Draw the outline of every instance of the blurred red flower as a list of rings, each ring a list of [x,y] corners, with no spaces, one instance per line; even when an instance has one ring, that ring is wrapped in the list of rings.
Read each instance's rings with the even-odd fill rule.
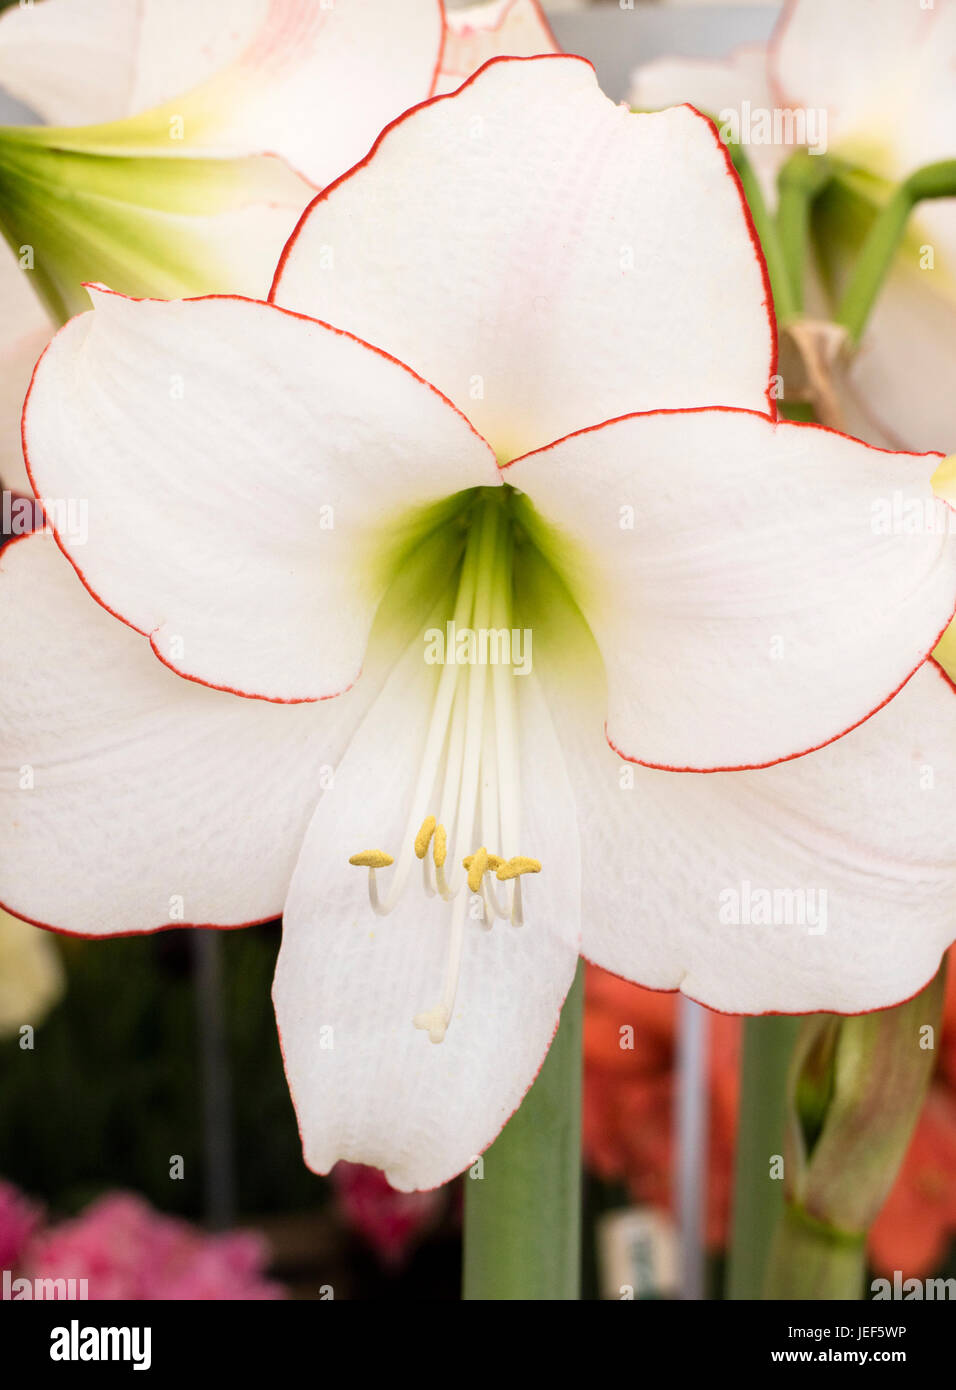
[[[73,1219],[44,1228],[42,1210],[11,1184],[0,1181],[0,1268],[30,1279],[88,1279],[90,1300],[264,1300],[284,1297],[285,1289],[263,1277],[270,1253],[264,1240],[253,1232],[235,1231],[212,1235],[182,1220],[159,1213],[140,1197],[123,1192],[107,1194]]]
[[[0,1179],[0,1271],[6,1270],[13,1271],[18,1265],[30,1240],[39,1226],[43,1215],[42,1207],[30,1201],[18,1188]]]
[[[394,1269],[403,1265],[424,1233],[434,1225],[444,1209],[447,1198],[447,1188],[425,1191],[401,1192],[393,1189],[381,1171],[365,1165],[342,1161],[333,1168],[331,1176],[340,1214],[345,1223],[370,1245],[383,1265]]]

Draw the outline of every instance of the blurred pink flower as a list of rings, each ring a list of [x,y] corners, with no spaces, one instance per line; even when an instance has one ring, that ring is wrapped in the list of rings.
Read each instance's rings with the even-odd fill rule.
[[[21,1191],[11,1184],[0,1180],[0,1270],[12,1270],[16,1268],[26,1247],[42,1219],[42,1208],[28,1199]]]
[[[371,1246],[382,1263],[393,1268],[403,1264],[426,1229],[435,1223],[446,1201],[445,1188],[422,1191],[400,1192],[390,1186],[383,1172],[365,1165],[342,1161],[332,1170],[331,1179],[336,1192],[339,1209],[347,1225],[356,1232]]]
[[[47,1230],[34,1240],[25,1259],[25,1272],[32,1277],[87,1278],[90,1300],[265,1300],[283,1297],[283,1287],[262,1277],[269,1253],[265,1240],[253,1233],[236,1231],[212,1236],[178,1219],[159,1214],[138,1196],[119,1192],[102,1198],[78,1217]]]

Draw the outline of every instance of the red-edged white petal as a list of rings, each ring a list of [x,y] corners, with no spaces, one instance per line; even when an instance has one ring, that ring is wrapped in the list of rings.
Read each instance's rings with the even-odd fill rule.
[[[231,298],[137,302],[94,289],[96,310],[73,320],[58,334],[38,366],[24,415],[24,441],[29,472],[38,496],[45,499],[85,498],[90,520],[82,546],[63,533],[58,540],[95,597],[149,639],[160,658],[181,674],[214,686],[280,701],[324,698],[348,688],[359,673],[373,615],[420,509],[461,489],[499,480],[490,449],[454,407],[402,365],[338,330],[258,302]]]
[[[155,661],[146,643],[91,601],[50,537],[39,533],[8,545],[0,559],[0,903],[39,925],[96,936],[190,925],[238,926],[279,914],[308,821],[350,733],[363,711],[361,698],[290,708],[236,698],[178,678]]]
[[[23,462],[20,435],[20,420],[23,404],[34,366],[53,332],[53,326],[29,282],[30,272],[19,268],[16,259],[0,246],[0,303],[4,307],[0,324],[0,485],[7,490],[28,494],[32,492]]]
[[[956,537],[947,534],[952,513],[929,486],[936,458],[886,453],[822,428],[775,422],[757,413],[722,410],[654,413],[606,423],[516,461],[502,475],[528,494],[552,533],[547,539],[600,646],[608,677],[607,739],[624,757],[650,765],[684,770],[755,766],[792,757],[840,736],[889,698],[928,655],[956,605]],[[897,510],[911,519],[896,525]]]
[[[485,62],[497,56],[530,56],[561,51],[538,0],[489,0],[447,12],[444,47],[435,92],[441,94],[453,91]]]
[[[557,649],[536,630],[536,660],[575,794],[582,855],[582,952],[597,964],[653,989],[678,989],[711,1007],[733,1013],[838,1011],[849,1013],[890,1006],[917,992],[936,971],[942,953],[956,934],[952,905],[956,886],[956,707],[952,688],[932,661],[923,665],[897,697],[859,728],[817,752],[770,768],[713,774],[673,773],[625,764],[608,748],[601,727],[606,694],[595,650],[582,631],[571,640],[560,594],[553,592],[548,613],[561,641]],[[575,655],[571,672],[547,659],[555,650]]]
[[[719,130],[743,139],[748,157],[761,183],[765,197],[772,205],[776,199],[776,173],[791,151],[785,143],[748,139],[757,129],[753,121],[754,113],[773,110],[775,105],[767,69],[767,45],[747,44],[736,49],[725,59],[694,59],[679,57],[665,57],[653,60],[637,68],[632,75],[628,99],[630,105],[638,110],[653,111],[687,102],[716,121]]]
[[[264,150],[279,154],[319,187],[363,155],[383,125],[433,90],[443,39],[441,0],[297,0],[230,0],[226,14],[220,5],[196,5],[190,0],[144,0],[136,5],[113,0],[46,0],[8,15],[0,23],[0,82],[56,123],[79,124],[115,119],[165,104],[185,122],[185,142],[172,153],[250,153]]]
[[[948,0],[938,0],[932,5],[885,0],[798,0],[788,5],[771,45],[770,71],[780,100],[827,111],[830,147],[885,177],[897,179],[920,165],[952,155],[952,132],[956,118],[956,88],[952,75],[956,51],[956,7]]]
[[[467,921],[456,1006],[444,1041],[437,1045],[413,1025],[413,1016],[434,1005],[441,994],[452,907],[438,898],[428,900],[414,871],[393,914],[374,917],[368,904],[367,873],[348,864],[349,855],[371,846],[397,852],[422,751],[437,668],[425,666],[416,647],[399,666],[356,735],[309,829],[287,899],[274,996],[284,1058],[308,1166],[326,1173],[340,1157],[376,1165],[399,1190],[433,1187],[454,1177],[490,1144],[522,1099],[545,1056],[576,967],[580,926],[579,856],[573,803],[555,735],[533,675],[517,681],[522,801],[522,844],[543,862],[542,872],[525,880],[523,926],[498,921],[488,932],[475,920]]]
[[[708,403],[765,408],[776,345],[762,263],[744,213],[738,185],[711,125],[688,108],[636,116],[602,96],[589,63],[571,57],[494,60],[455,93],[413,111],[384,132],[368,161],[318,196],[290,241],[272,291],[276,302],[331,321],[400,356],[460,406],[504,458],[513,456],[572,430],[629,410]]]

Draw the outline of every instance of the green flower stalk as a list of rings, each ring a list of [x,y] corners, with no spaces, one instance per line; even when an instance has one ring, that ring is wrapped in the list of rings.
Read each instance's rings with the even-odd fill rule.
[[[792,1060],[788,1085],[788,1115],[784,1146],[784,1214],[777,1230],[766,1279],[765,1297],[772,1299],[858,1299],[863,1296],[867,1231],[880,1211],[900,1167],[925,1098],[936,1058],[935,1043],[940,1028],[945,980],[945,965],[923,991],[899,1007],[853,1017],[818,1015],[805,1020]]]

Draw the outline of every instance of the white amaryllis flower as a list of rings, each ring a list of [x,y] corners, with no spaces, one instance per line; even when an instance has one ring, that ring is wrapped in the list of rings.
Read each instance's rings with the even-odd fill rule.
[[[323,1173],[340,1157],[380,1165],[397,1188],[431,1187],[466,1167],[518,1106],[547,1050],[580,953],[633,979],[734,1011],[862,1009],[889,1004],[924,984],[953,935],[952,692],[924,660],[956,602],[956,554],[928,482],[936,460],[887,454],[818,428],[776,422],[767,411],[775,345],[764,275],[737,184],[711,126],[687,108],[641,117],[607,102],[581,59],[493,61],[466,85],[395,122],[361,165],[317,198],[285,252],[269,304],[232,297],[145,303],[94,290],[95,309],[63,328],[40,362],[23,417],[28,463],[40,497],[89,499],[88,543],[57,536],[82,585],[47,534],[28,537],[4,551],[0,581],[0,899],[31,921],[94,936],[191,923],[231,927],[285,913],[274,1000],[307,1162]],[[824,933],[754,914],[751,889],[830,892]],[[927,524],[888,533],[871,524],[872,501],[901,488]],[[858,731],[836,741],[910,681],[907,691]],[[749,905],[728,919],[721,897],[729,888]]]
[[[271,267],[313,192],[362,157],[384,124],[438,88],[445,22],[441,0],[236,0],[224,10],[221,0],[42,0],[10,9],[0,19],[0,85],[27,103],[52,129],[0,131],[0,220],[16,259],[0,249],[0,477],[8,488],[27,490],[19,447],[18,418],[32,366],[55,326],[30,292],[35,286],[59,321],[88,306],[81,280],[105,280],[130,294],[178,295],[225,291],[265,296]],[[489,30],[475,49],[476,60],[532,41],[518,14],[515,21]],[[464,40],[455,51],[460,63],[467,55]]]
[[[435,90],[445,32],[441,0],[280,0],[230,0],[226,10],[219,0],[43,0],[9,11],[0,21],[0,84],[56,127],[101,124],[149,113],[131,132],[170,141],[170,119],[183,121],[178,153],[219,155],[269,152],[280,156],[319,188],[360,158],[386,123]]]
[[[637,69],[629,100],[644,110],[689,101],[714,116],[738,121],[757,171],[770,187],[778,168],[795,149],[794,143],[768,142],[774,131],[799,142],[805,129],[818,147],[848,162],[860,175],[837,181],[827,196],[823,251],[835,282],[839,282],[873,213],[892,186],[923,165],[956,156],[956,4],[951,0],[926,5],[900,0],[790,0],[769,45],[744,47],[724,62],[661,59]],[[956,414],[951,382],[956,371],[956,199],[944,199],[920,205],[877,304],[851,374],[853,427],[873,442],[917,449],[956,449]]]

